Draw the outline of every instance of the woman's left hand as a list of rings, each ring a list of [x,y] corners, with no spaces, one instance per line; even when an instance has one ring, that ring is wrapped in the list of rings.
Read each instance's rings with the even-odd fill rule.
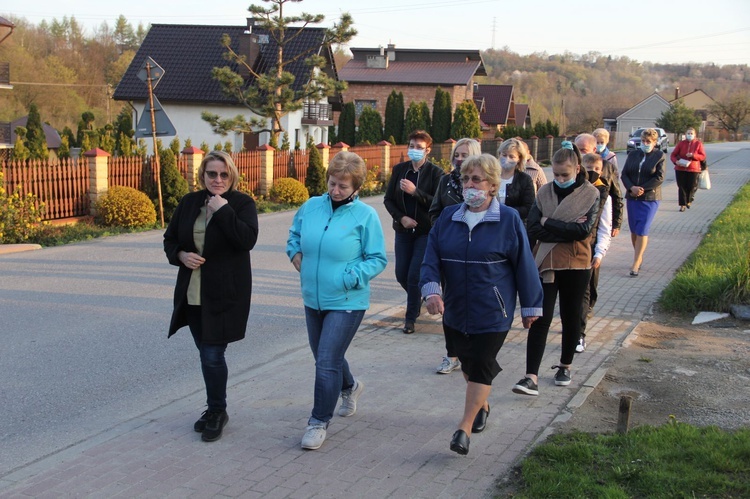
[[[407,179],[401,179],[400,182],[400,186],[401,190],[408,194],[412,195],[416,190],[416,188],[415,184],[411,181]]]
[[[302,253],[298,251],[293,257],[291,261],[293,265],[298,272],[300,272],[301,268]]]
[[[210,196],[207,205],[207,209],[209,214],[215,213],[217,211],[222,207],[228,203],[226,199],[218,195]]]

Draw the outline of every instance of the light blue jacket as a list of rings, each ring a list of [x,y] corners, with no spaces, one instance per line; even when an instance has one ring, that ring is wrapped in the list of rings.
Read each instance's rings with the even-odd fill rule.
[[[302,253],[300,277],[304,306],[318,310],[365,310],[369,308],[370,281],[385,269],[387,262],[382,225],[375,209],[357,199],[333,211],[330,196],[326,194],[310,199],[298,209],[289,232],[286,251],[290,261],[298,251]]]

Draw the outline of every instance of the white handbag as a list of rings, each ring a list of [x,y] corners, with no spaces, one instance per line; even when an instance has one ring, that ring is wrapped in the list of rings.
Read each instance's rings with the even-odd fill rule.
[[[706,170],[701,171],[698,178],[698,188],[701,189],[707,190],[711,189],[711,183],[708,169],[704,169]]]

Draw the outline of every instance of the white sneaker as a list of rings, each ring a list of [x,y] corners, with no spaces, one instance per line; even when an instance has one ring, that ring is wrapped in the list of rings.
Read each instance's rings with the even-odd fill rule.
[[[454,370],[460,368],[461,362],[457,358],[454,362],[450,357],[445,356],[441,364],[437,369],[436,372],[442,374],[446,374],[450,373]]]
[[[304,449],[314,450],[320,448],[325,440],[327,432],[325,423],[314,423],[307,426],[306,431],[301,441],[301,447]]]
[[[344,417],[348,417],[354,415],[357,409],[357,401],[364,389],[364,383],[356,379],[354,385],[350,388],[341,392],[342,402],[337,415]]]
[[[578,344],[576,346],[575,350],[577,353],[581,353],[585,351],[587,345],[585,339],[585,337],[581,337],[579,340]]]

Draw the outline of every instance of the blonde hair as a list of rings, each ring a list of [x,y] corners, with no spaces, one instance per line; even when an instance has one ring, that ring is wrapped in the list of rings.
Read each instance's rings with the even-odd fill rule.
[[[523,171],[527,160],[529,156],[529,150],[527,145],[522,141],[516,138],[512,138],[506,140],[501,143],[497,150],[497,156],[499,157],[502,153],[517,152],[519,159],[516,169]]]
[[[466,175],[475,168],[479,168],[483,173],[489,183],[496,189],[500,183],[500,165],[498,159],[493,155],[485,153],[486,154],[475,155],[467,157],[462,164],[460,172],[462,175]],[[493,196],[496,192],[492,192]]]
[[[597,129],[593,131],[592,135],[598,140],[601,139],[605,144],[609,144],[610,135],[609,131],[603,128],[597,128]]]
[[[327,172],[327,179],[331,176],[342,177],[351,177],[352,186],[356,192],[361,187],[366,177],[367,171],[365,162],[361,157],[354,153],[346,151],[340,151],[330,160]]]
[[[452,159],[455,152],[457,148],[461,146],[466,145],[468,149],[468,153],[470,156],[477,155],[481,155],[481,145],[477,140],[469,138],[462,138],[456,141],[451,151],[450,159]]]
[[[228,191],[234,190],[237,186],[239,182],[239,172],[231,156],[223,151],[211,151],[202,159],[198,172],[198,184],[204,189],[206,188],[205,179],[205,172],[207,164],[211,161],[220,161],[226,166],[229,177],[229,186]]]

